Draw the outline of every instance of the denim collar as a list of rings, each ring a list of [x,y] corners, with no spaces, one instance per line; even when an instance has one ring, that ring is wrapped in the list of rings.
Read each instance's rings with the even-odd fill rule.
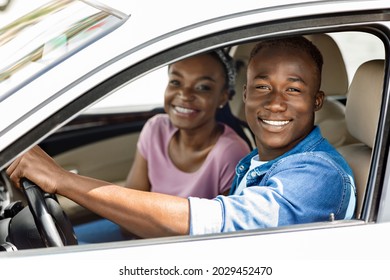
[[[295,154],[302,153],[314,150],[324,139],[321,134],[318,126],[314,126],[313,130],[300,142],[297,145],[287,152],[274,159],[267,162],[252,171],[258,173],[255,175],[260,176],[264,173],[266,173],[273,164],[281,159],[289,156]],[[258,149],[256,148],[241,160],[236,167],[236,174],[240,181],[246,173],[250,167],[251,159],[258,154]],[[238,185],[238,182],[234,182],[230,193],[234,193],[234,191]]]

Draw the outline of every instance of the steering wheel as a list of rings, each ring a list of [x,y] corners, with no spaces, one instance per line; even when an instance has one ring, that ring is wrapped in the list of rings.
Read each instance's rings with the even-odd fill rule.
[[[27,199],[28,205],[41,238],[46,247],[61,247],[65,245],[77,244],[77,240],[74,233],[72,225],[59,204],[55,196],[45,193],[35,184],[27,179],[23,178],[21,181],[22,190]]]

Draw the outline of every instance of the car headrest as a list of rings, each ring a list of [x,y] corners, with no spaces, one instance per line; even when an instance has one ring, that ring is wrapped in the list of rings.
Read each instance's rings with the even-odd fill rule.
[[[308,39],[319,49],[322,54],[324,63],[323,65],[322,74],[321,90],[328,96],[345,96],[347,93],[349,84],[347,71],[343,57],[337,44],[332,37],[326,34],[313,34],[305,36]]]
[[[347,128],[351,135],[361,142],[372,148],[374,143],[379,117],[380,107],[382,98],[384,75],[384,60],[378,60],[365,61],[357,70],[352,81],[347,95],[346,116]]]

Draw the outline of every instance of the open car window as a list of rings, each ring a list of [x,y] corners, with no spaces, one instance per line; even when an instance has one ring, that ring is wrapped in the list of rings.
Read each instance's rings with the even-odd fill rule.
[[[123,86],[107,97],[99,101],[83,112],[83,114],[102,114],[125,113],[145,111],[163,107],[163,94],[165,90],[167,79],[167,66],[154,70]],[[384,59],[385,55],[384,45],[378,37],[370,33],[353,31],[346,32],[332,32],[328,34],[336,42],[345,62],[345,66],[349,85],[357,69],[363,62],[375,59]],[[233,102],[233,110],[237,109],[236,106],[243,106],[235,103],[242,103],[242,84],[241,77],[238,77],[237,93]],[[239,55],[237,63],[242,63],[242,59],[247,59],[248,53]],[[232,55],[239,46],[233,46],[231,50]],[[330,98],[343,98],[343,96],[333,96]],[[237,65],[238,68],[243,66]],[[246,57],[241,56],[246,55]]]
[[[107,97],[99,101],[86,110],[83,114],[103,114],[122,113],[141,112],[163,107],[164,92],[168,81],[168,70],[166,65],[145,75],[123,86]]]

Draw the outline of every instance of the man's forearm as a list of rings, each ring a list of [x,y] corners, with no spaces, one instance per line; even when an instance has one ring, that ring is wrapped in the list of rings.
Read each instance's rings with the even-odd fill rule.
[[[155,237],[162,236],[183,235],[189,233],[189,203],[187,199],[163,194],[139,191],[118,186],[102,181],[74,174],[68,174],[57,188],[58,193],[72,200],[94,212],[118,224],[127,230],[141,237]]]

